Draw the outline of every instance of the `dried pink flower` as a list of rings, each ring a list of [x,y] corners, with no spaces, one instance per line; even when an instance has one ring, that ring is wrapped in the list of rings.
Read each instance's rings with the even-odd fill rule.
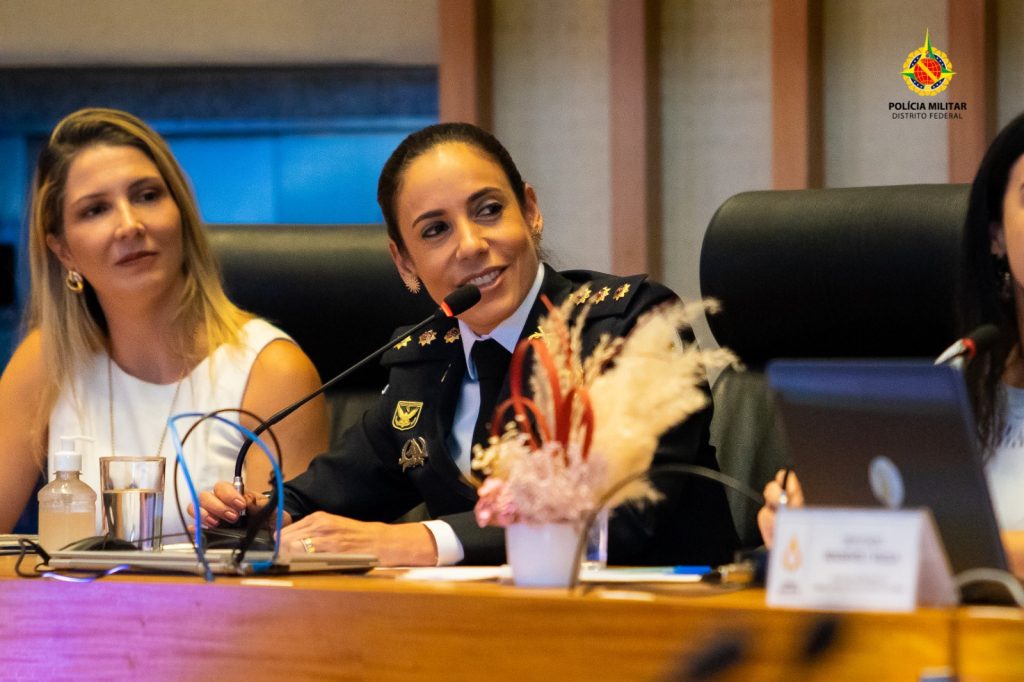
[[[531,380],[538,419],[551,426],[562,421],[566,443],[521,432],[516,421],[510,422],[501,438],[492,438],[487,448],[477,448],[472,468],[489,475],[479,490],[475,516],[480,526],[520,523],[580,522],[597,507],[615,483],[649,468],[660,435],[705,405],[707,399],[702,387],[707,369],[721,367],[735,361],[727,350],[702,351],[694,344],[684,344],[677,333],[704,307],[673,304],[656,309],[643,317],[625,339],[603,338],[587,361],[580,360],[579,347],[585,310],[570,329],[567,322],[574,308],[570,301],[541,321],[542,339],[549,362],[535,362]],[[629,499],[654,498],[653,488],[643,482],[628,486],[610,502],[613,507]],[[587,401],[576,402],[568,414],[563,409],[571,392],[587,395]],[[556,383],[547,372],[557,374]]]

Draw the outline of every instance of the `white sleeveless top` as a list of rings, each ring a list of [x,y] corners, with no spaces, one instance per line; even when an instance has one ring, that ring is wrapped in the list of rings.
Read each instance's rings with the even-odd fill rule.
[[[1001,530],[1024,530],[1024,389],[1002,384],[1005,398],[1005,420],[1003,429],[986,465],[986,472],[993,503]]]
[[[169,415],[192,412],[206,413],[218,409],[240,407],[251,369],[259,353],[271,342],[278,339],[291,340],[289,336],[264,320],[254,319],[243,325],[241,345],[224,344],[196,366],[182,381],[164,385],[145,382],[122,371],[116,363],[110,363],[112,385],[108,383],[108,354],[102,351],[74,380],[74,391],[62,391],[50,416],[48,443],[48,472],[54,472],[53,454],[60,449],[59,436],[87,436],[94,440],[78,445],[83,456],[82,479],[102,498],[99,481],[99,457],[111,455],[111,411],[114,423],[114,455],[156,455]],[[215,482],[232,480],[236,456],[244,438],[239,431],[215,419],[207,419],[188,437],[183,452],[197,492],[211,489]],[[175,449],[169,429],[159,454],[166,459],[163,529],[166,543],[187,541],[184,535],[166,537],[184,530],[179,520],[173,493]],[[179,466],[178,490],[187,522],[191,521],[187,511],[189,500],[188,488]],[[196,419],[184,418],[175,423],[182,438]],[[98,500],[96,534],[102,533],[102,503]],[[265,456],[255,445],[248,456]],[[239,414],[225,413],[224,417],[237,423]]]

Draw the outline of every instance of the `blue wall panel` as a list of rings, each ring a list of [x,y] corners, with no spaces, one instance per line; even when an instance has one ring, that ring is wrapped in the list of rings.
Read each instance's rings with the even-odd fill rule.
[[[207,222],[239,223],[276,222],[275,199],[275,138],[263,136],[244,137],[190,136],[167,135],[169,144],[192,183],[203,220]]]

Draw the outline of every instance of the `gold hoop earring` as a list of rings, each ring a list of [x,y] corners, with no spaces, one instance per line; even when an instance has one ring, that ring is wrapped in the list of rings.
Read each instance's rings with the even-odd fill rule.
[[[81,294],[84,289],[84,280],[81,274],[77,270],[69,269],[65,281],[66,287],[72,292],[76,294]]]
[[[421,284],[419,279],[415,276],[402,274],[402,278],[403,282],[408,291],[412,294],[418,294],[421,290]]]

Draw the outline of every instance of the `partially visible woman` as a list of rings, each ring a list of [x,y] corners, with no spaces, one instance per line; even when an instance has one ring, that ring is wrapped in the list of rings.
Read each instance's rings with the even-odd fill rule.
[[[983,447],[988,482],[1007,553],[1015,573],[1024,576],[1024,467],[1024,293],[1024,113],[1009,123],[994,139],[980,165],[971,190],[962,246],[960,288],[958,307],[961,331],[964,336],[983,324],[993,324],[1000,330],[995,342],[980,352],[966,368],[965,378],[975,414],[979,439]],[[765,543],[771,546],[775,514],[782,489],[782,472],[764,488],[766,503],[757,516]],[[795,474],[787,480],[787,494],[791,505],[802,504],[802,494]]]
[[[965,377],[984,449],[988,482],[1005,545],[1016,572],[1024,576],[1024,495],[1024,396],[1024,234],[1024,117],[1024,113],[1009,123],[994,139],[980,165],[973,183],[965,228],[960,308],[962,328],[966,333],[985,323],[996,324],[1000,333],[995,343],[976,357],[966,368]]]
[[[84,108],[59,121],[40,155],[33,183],[29,232],[31,290],[25,335],[0,379],[0,533],[9,531],[25,505],[49,453],[54,453],[60,436],[89,436],[94,442],[83,447],[83,479],[99,493],[98,457],[109,455],[162,455],[169,460],[164,516],[164,535],[182,531],[171,493],[174,452],[166,424],[173,413],[240,407],[265,417],[318,387],[320,378],[309,359],[286,334],[232,305],[223,292],[219,272],[184,175],[164,140],[141,120],[122,111]],[[189,438],[185,449],[188,465],[199,487],[233,475],[234,457],[243,441],[235,429],[210,421]],[[327,447],[327,414],[322,398],[301,410],[277,430],[288,477],[304,470],[313,456]],[[263,457],[248,457],[245,477],[259,489],[269,479],[269,464]]]
[[[673,291],[640,275],[625,278],[584,270],[560,272],[543,263],[538,245],[545,225],[534,189],[524,181],[506,149],[490,134],[470,124],[449,123],[432,126],[407,136],[384,165],[378,185],[378,199],[387,225],[392,259],[410,291],[423,288],[437,304],[462,284],[478,285],[483,298],[456,320],[443,320],[415,337],[408,336],[382,357],[389,370],[389,384],[377,404],[348,432],[339,448],[316,459],[307,472],[285,485],[285,508],[290,522],[281,535],[291,551],[345,551],[375,554],[384,565],[503,563],[505,556],[503,529],[479,527],[472,511],[477,495],[463,475],[469,471],[473,443],[481,443],[494,406],[509,394],[508,361],[518,342],[538,332],[538,320],[546,311],[541,295],[558,304],[571,296],[579,311],[591,303],[580,340],[585,354],[590,352],[604,333],[616,338],[627,334],[644,311],[675,298]],[[716,484],[694,479],[666,478],[656,482],[666,499],[645,509],[623,504],[610,520],[609,561],[624,564],[720,563],[729,560],[738,542],[724,493]],[[653,464],[685,463],[717,468],[714,449],[708,442],[709,408],[695,414],[661,438]],[[215,525],[259,499],[244,499],[223,482],[200,498],[204,524]],[[422,523],[389,523],[422,502],[433,519]],[[499,395],[489,398],[485,385],[493,385]]]

